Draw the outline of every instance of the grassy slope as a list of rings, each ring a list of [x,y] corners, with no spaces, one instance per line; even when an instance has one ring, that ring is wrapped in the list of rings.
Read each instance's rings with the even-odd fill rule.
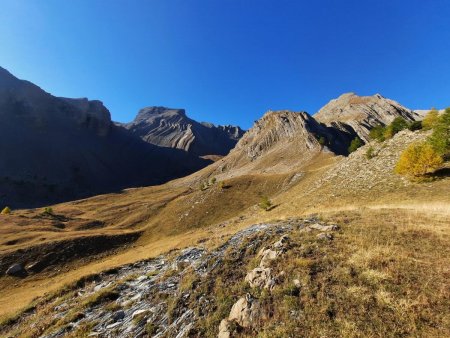
[[[181,179],[162,186],[127,190],[120,194],[103,195],[80,201],[53,206],[54,212],[75,219],[62,231],[55,231],[50,224],[42,228],[42,220],[34,218],[40,211],[32,210],[22,211],[6,218],[14,227],[0,226],[3,237],[0,250],[9,251],[26,247],[42,238],[49,242],[81,235],[92,235],[100,233],[119,233],[143,230],[143,235],[132,247],[116,252],[111,256],[101,257],[91,261],[76,261],[67,263],[63,274],[56,271],[46,272],[20,280],[9,278],[0,278],[0,315],[9,314],[27,305],[33,298],[46,292],[50,292],[85,275],[115,266],[153,256],[176,247],[182,247],[194,244],[200,240],[209,239],[208,245],[215,245],[220,242],[222,237],[250,224],[271,219],[280,219],[312,213],[320,213],[334,219],[349,218],[360,236],[353,241],[346,243],[348,253],[360,244],[375,245],[372,227],[378,227],[378,232],[392,233],[392,224],[408,218],[411,229],[417,226],[427,232],[434,232],[433,225],[438,221],[442,245],[447,244],[449,234],[448,223],[450,199],[450,180],[446,178],[434,182],[417,184],[404,184],[394,176],[375,189],[356,190],[338,177],[317,187],[315,183],[346,160],[322,154],[308,165],[288,175],[253,175],[226,179],[228,189],[221,189],[216,185],[203,192],[197,186],[211,174],[208,168],[187,178]],[[262,195],[271,195],[276,207],[269,212],[262,211],[256,205]],[[81,231],[77,228],[85,219],[105,222],[102,228]],[[433,261],[443,263],[438,251],[431,251],[420,258],[429,264]],[[430,248],[436,237],[426,235],[422,240]],[[293,174],[303,171],[303,176],[297,181],[292,180]],[[435,266],[433,272],[441,279],[444,272]],[[4,245],[17,237],[21,238],[15,245]],[[360,230],[367,226],[371,230],[367,232]],[[341,189],[336,193],[335,188],[338,184]],[[362,160],[352,155],[357,163]],[[372,217],[377,221],[374,225]],[[359,156],[366,150],[362,149]]]

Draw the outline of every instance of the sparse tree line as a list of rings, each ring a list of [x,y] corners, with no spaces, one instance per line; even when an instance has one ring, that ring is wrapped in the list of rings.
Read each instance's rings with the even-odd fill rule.
[[[423,124],[427,124],[426,120],[421,121],[417,121],[407,122],[404,118],[400,117],[396,117],[389,125],[384,126],[380,125],[375,127],[370,130],[369,139],[381,142],[391,138],[399,132],[406,129],[413,131],[419,130],[424,128]],[[355,151],[364,145],[364,143],[357,135],[351,142],[347,152],[351,153]],[[374,157],[373,148],[366,157],[370,158]]]
[[[422,122],[422,128],[428,130],[432,130],[431,135],[424,141],[411,144],[401,155],[395,169],[397,173],[404,175],[414,180],[420,180],[424,178],[429,174],[434,172],[442,166],[450,157],[450,108],[447,108],[443,114],[439,115],[438,111],[434,109],[428,113]]]
[[[426,115],[422,121],[418,121],[408,122],[404,119],[400,117],[395,118],[392,123],[386,126],[379,126],[372,128],[369,135],[371,140],[382,142],[393,137],[394,135],[403,130],[408,129],[412,131],[421,130],[433,131],[425,141],[413,143],[404,150],[395,168],[396,173],[406,176],[412,180],[421,180],[437,170],[450,158],[450,108],[447,108],[443,114],[439,114],[437,110],[433,109]],[[348,150],[350,153],[356,150],[364,144],[362,140],[357,137],[352,141]],[[374,148],[371,145],[366,152],[366,158],[370,159],[376,156]]]

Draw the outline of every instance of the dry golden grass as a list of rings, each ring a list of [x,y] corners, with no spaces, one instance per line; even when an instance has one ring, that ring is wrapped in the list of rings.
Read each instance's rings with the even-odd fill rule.
[[[120,265],[155,256],[173,249],[194,245],[201,241],[207,240],[203,245],[212,246],[220,244],[226,236],[248,225],[274,219],[282,219],[314,213],[326,214],[337,218],[345,212],[362,215],[361,226],[366,214],[381,213],[401,214],[404,222],[408,221],[414,231],[422,227],[425,232],[433,231],[448,235],[448,222],[450,199],[450,182],[448,178],[433,182],[412,185],[399,189],[389,189],[376,195],[362,195],[357,192],[340,191],[338,196],[326,186],[309,195],[308,190],[326,170],[340,159],[325,155],[319,155],[313,161],[289,174],[262,174],[233,177],[217,175],[218,182],[202,192],[198,187],[200,182],[210,177],[215,169],[214,165],[190,176],[161,186],[131,189],[115,194],[109,194],[78,201],[52,206],[54,213],[68,218],[63,229],[56,227],[54,219],[37,218],[42,210],[13,211],[11,215],[1,216],[0,233],[2,240],[0,244],[0,255],[39,244],[101,234],[121,234],[133,231],[143,231],[137,242],[108,256],[96,256],[91,259],[66,262],[63,270],[54,269],[19,280],[8,277],[0,277],[0,315],[8,315],[25,307],[35,298],[54,291],[85,276]],[[361,277],[373,283],[384,280],[385,276],[369,268]],[[262,195],[268,195],[276,206],[268,212],[257,207]],[[425,222],[417,222],[416,214],[428,216],[430,221],[438,224],[431,226]],[[100,221],[103,225],[86,230],[84,226],[94,221]],[[304,176],[292,184],[291,178],[301,170]],[[388,302],[389,295],[381,290],[377,296]],[[219,188],[219,182],[225,178],[227,189]],[[445,221],[434,222],[443,216]],[[346,323],[350,331],[352,323]],[[407,229],[406,223],[402,226]]]
[[[332,242],[317,242],[314,233],[301,233],[292,236],[292,241],[297,244],[275,266],[276,271],[285,271],[287,278],[265,307],[272,312],[271,318],[263,323],[259,331],[262,337],[280,337],[291,336],[306,337],[333,336],[350,337],[396,337],[400,336],[445,337],[450,336],[450,287],[448,283],[450,275],[450,226],[448,216],[404,209],[388,209],[384,208],[331,212],[325,212],[319,215],[323,220],[340,223],[341,229]],[[293,296],[291,283],[294,278],[300,279],[302,285],[298,296]]]

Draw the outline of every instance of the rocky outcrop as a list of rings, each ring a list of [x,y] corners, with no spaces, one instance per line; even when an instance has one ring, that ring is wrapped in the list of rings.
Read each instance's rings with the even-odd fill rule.
[[[348,93],[340,96],[336,99],[332,100],[317,112],[314,116],[316,120],[330,127],[345,131],[353,130],[360,138],[366,142],[369,140],[369,131],[374,127],[380,125],[388,125],[395,117],[401,117],[409,121],[413,121],[421,118],[421,116],[413,111],[392,100],[385,98],[379,94],[371,96],[359,96],[353,93]]]
[[[205,166],[212,162],[201,159],[179,150],[159,147],[144,142],[123,128],[113,124],[108,110],[100,101],[83,99],[72,99],[55,97],[30,82],[18,79],[4,69],[0,67],[0,116],[2,120],[0,127],[0,198],[3,204],[15,207],[34,207],[96,194],[114,191],[129,187],[162,183],[168,180],[188,174]]]
[[[26,276],[26,271],[23,266],[22,264],[16,263],[7,268],[6,275],[17,277],[23,277],[25,274]]]
[[[244,131],[236,126],[216,126],[210,123],[200,123],[189,118],[186,114],[184,109],[174,109],[163,107],[147,107],[140,110],[135,119],[131,122],[123,125],[129,130],[143,140],[149,143],[160,146],[172,148],[181,149],[197,156],[214,155],[226,155],[234,147],[236,143],[242,136]]]
[[[270,289],[274,286],[274,281],[272,277],[272,272],[270,268],[256,267],[258,268],[255,268],[246,275],[245,280],[253,288],[258,287],[262,289]]]
[[[8,336],[9,332],[19,332],[27,336],[31,335],[51,338],[64,337],[70,335],[76,336],[84,328],[89,327],[89,336],[110,337],[180,337],[205,336],[201,330],[201,323],[217,314],[218,298],[216,294],[211,294],[210,287],[217,282],[219,276],[234,274],[241,274],[242,260],[250,257],[240,257],[233,266],[223,264],[225,260],[229,261],[230,257],[237,257],[249,247],[254,247],[255,251],[267,240],[273,243],[266,247],[276,252],[277,259],[283,259],[282,255],[294,245],[287,235],[297,231],[302,231],[312,225],[327,227],[317,219],[290,219],[273,223],[255,224],[236,233],[219,246],[208,250],[201,246],[172,251],[152,259],[121,266],[77,282],[73,289],[68,288],[60,293],[36,300],[37,307],[22,314],[17,320],[0,328],[0,336]],[[251,290],[242,293],[229,308],[228,316],[216,327],[219,338],[234,337],[240,333],[255,333],[270,316],[263,299],[258,296],[257,286],[251,286]],[[273,291],[279,284],[282,278],[292,278],[280,272],[273,279],[273,287],[267,289],[271,296],[277,297]],[[300,290],[301,282],[293,278],[292,284]],[[188,288],[186,281],[193,281]],[[270,264],[276,264],[277,260],[272,260]],[[262,261],[263,256],[259,254],[258,258]]]
[[[346,154],[349,143],[354,136],[352,133],[338,130],[322,125],[305,112],[293,112],[285,110],[281,111],[269,111],[247,131],[227,157],[221,160],[218,165],[221,172],[227,172],[233,169],[235,173],[258,172],[287,172],[306,163],[312,158],[324,150],[338,154]]]
[[[261,309],[259,301],[250,294],[248,292],[245,296],[240,298],[233,306],[228,317],[228,321],[234,321],[242,327],[244,328],[248,328],[252,326],[258,322],[261,318]]]

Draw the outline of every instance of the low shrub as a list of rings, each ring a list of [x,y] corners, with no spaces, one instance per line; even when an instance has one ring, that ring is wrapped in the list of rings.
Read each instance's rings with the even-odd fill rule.
[[[0,214],[5,215],[10,214],[11,212],[11,210],[7,205],[1,212]]]
[[[366,153],[366,157],[367,159],[371,159],[376,156],[375,151],[375,149],[371,146],[367,149]]]
[[[351,153],[355,151],[359,148],[364,145],[364,143],[359,137],[355,137],[351,142],[351,143],[348,149],[349,153]]]
[[[391,138],[396,134],[401,131],[408,128],[408,122],[404,119],[400,117],[396,117],[392,122],[391,124],[386,127],[384,134],[385,139],[387,139]]]
[[[269,211],[273,206],[272,202],[271,201],[267,196],[263,196],[261,199],[261,202],[259,204],[260,208],[264,210]]]
[[[408,126],[408,129],[411,131],[421,130],[423,128],[422,123],[422,121],[415,121],[411,122]]]
[[[385,127],[384,127],[380,125],[375,127],[370,130],[369,135],[370,139],[379,141],[380,142],[384,141],[385,139]]]

